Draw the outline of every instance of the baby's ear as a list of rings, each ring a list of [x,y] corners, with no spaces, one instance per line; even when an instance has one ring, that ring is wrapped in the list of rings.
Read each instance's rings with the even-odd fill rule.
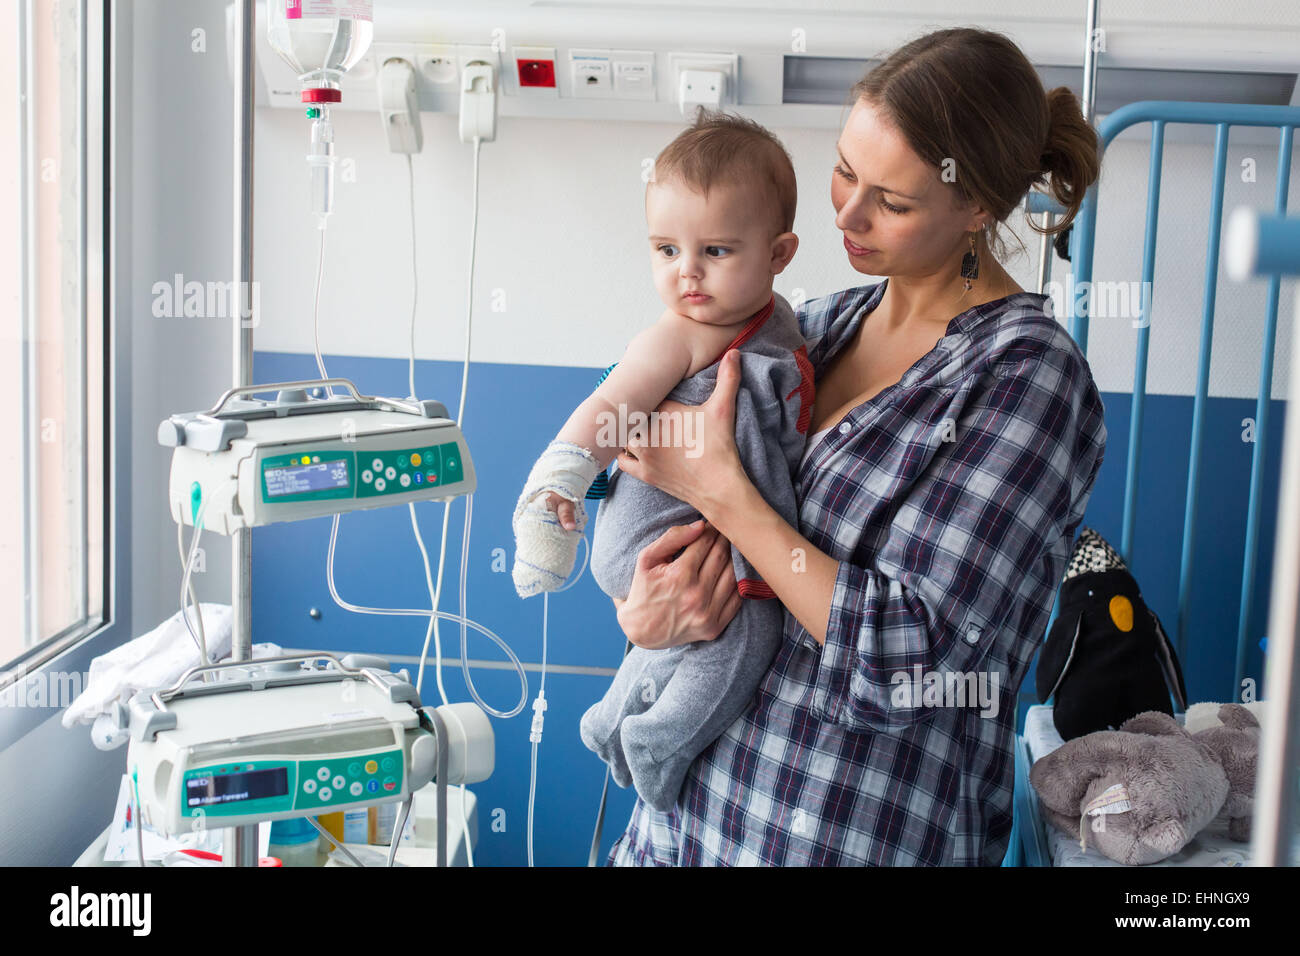
[[[798,247],[799,240],[796,234],[792,232],[787,232],[779,235],[772,241],[772,253],[771,266],[773,275],[781,274],[793,258]]]

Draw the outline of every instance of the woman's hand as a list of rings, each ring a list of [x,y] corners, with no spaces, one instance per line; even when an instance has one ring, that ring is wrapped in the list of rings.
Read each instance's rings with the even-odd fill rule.
[[[618,608],[618,621],[630,641],[645,649],[659,649],[716,638],[739,610],[741,600],[732,564],[730,542],[702,520],[695,524],[671,528],[640,552],[629,596]]]
[[[691,505],[708,519],[714,501],[738,480],[747,480],[735,443],[735,397],[741,378],[739,353],[734,349],[727,352],[720,363],[715,389],[707,401],[696,407],[666,400],[656,410],[660,424],[657,434],[647,435],[640,432],[628,438],[628,445],[617,457],[619,468]],[[664,425],[666,413],[680,413],[679,417],[669,418],[672,428]]]

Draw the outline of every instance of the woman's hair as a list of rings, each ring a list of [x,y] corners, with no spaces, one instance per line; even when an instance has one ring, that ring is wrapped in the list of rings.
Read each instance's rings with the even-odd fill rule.
[[[1039,76],[1018,46],[1003,34],[972,28],[956,28],[929,33],[898,48],[852,87],[849,104],[863,98],[894,124],[920,159],[937,167],[951,167],[961,199],[976,202],[994,217],[988,229],[991,251],[1001,259],[1004,252],[997,230],[1032,186],[1046,184],[1050,195],[1067,210],[1054,227],[1045,230],[1029,219],[1031,230],[1055,234],[1067,228],[1075,218],[1089,186],[1097,180],[1100,169],[1099,138],[1083,116],[1079,100],[1067,86],[1045,92]]]

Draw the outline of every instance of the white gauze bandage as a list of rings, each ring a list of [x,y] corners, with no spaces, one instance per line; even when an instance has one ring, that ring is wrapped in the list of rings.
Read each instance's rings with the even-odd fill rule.
[[[586,492],[601,469],[593,455],[587,450],[571,443],[557,440],[551,442],[531,470],[517,504],[512,521],[517,547],[513,576],[517,591],[522,597],[559,588],[572,571],[576,558],[578,544],[587,523],[587,515],[583,503]],[[574,504],[575,531],[567,531],[545,504],[548,493],[554,493]]]

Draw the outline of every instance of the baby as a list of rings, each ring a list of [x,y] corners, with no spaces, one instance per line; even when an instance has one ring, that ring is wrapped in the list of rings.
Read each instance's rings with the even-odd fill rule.
[[[513,516],[517,545],[513,577],[521,597],[557,589],[571,573],[586,520],[583,497],[638,424],[651,423],[650,441],[684,443],[687,457],[697,456],[690,412],[666,429],[656,429],[651,414],[665,398],[698,406],[714,392],[720,358],[731,348],[740,350],[741,384],[736,397],[736,446],[745,470],[770,505],[797,527],[795,480],[813,408],[813,374],[793,310],[771,287],[794,255],[795,178],[787,152],[769,131],[744,118],[703,111],[658,157],[645,199],[655,286],[667,309],[655,324],[638,334],[588,399],[581,404],[532,468]],[[660,650],[630,649],[604,698],[588,710],[579,725],[583,742],[609,764],[616,784],[633,784],[644,801],[661,811],[673,808],[691,761],[744,711],[774,655],[782,635],[782,606],[746,560],[733,549],[732,558],[743,606],[718,639]],[[598,513],[591,553],[592,574],[610,597],[627,598],[640,550],[673,526],[690,523],[700,516],[690,505],[615,469]]]

